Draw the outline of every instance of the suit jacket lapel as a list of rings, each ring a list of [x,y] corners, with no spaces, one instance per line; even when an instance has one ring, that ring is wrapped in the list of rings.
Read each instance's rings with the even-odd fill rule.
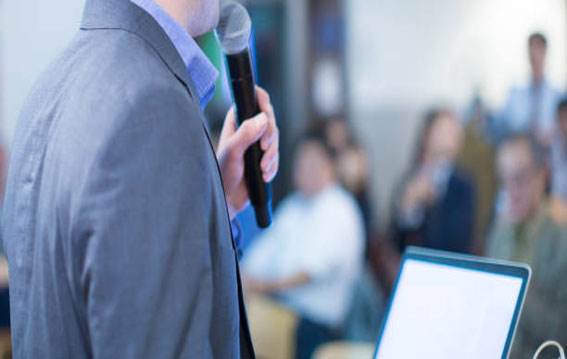
[[[90,30],[113,29],[127,31],[138,35],[152,46],[169,69],[174,75],[185,87],[195,105],[200,109],[200,103],[196,94],[196,90],[183,61],[177,50],[167,35],[151,15],[128,0],[87,0],[84,11],[80,29],[85,30]],[[208,139],[214,151],[205,119],[201,115],[201,121]]]
[[[180,56],[175,47],[167,35],[153,17],[137,6],[128,0],[87,0],[86,3],[80,29],[85,30],[118,29],[130,32],[136,34],[147,42],[152,46],[169,69],[176,77],[187,89],[192,99],[200,106],[193,83],[185,66]]]

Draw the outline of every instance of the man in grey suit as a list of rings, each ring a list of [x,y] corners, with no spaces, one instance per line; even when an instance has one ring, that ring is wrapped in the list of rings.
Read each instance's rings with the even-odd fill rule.
[[[70,45],[40,78],[23,109],[13,143],[2,228],[4,247],[9,261],[13,349],[15,358],[249,358],[255,357],[248,330],[230,221],[249,202],[243,179],[243,152],[258,139],[265,152],[261,165],[265,180],[271,181],[278,169],[278,132],[268,95],[259,88],[258,100],[262,113],[236,129],[233,111],[227,115],[218,150],[218,162],[203,121],[202,108],[212,94],[216,74],[191,38],[213,28],[218,18],[218,0],[87,0],[81,28]]]

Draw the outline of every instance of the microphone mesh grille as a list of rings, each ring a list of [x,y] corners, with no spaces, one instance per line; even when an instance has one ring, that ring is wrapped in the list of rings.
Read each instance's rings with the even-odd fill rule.
[[[219,22],[216,31],[217,38],[224,52],[229,55],[241,52],[248,46],[251,30],[251,21],[247,11],[243,5],[231,0],[220,1]]]

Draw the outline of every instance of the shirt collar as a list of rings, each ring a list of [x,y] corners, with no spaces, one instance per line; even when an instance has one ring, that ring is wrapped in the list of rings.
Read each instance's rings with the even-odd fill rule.
[[[174,20],[168,13],[152,0],[129,0],[147,12],[155,19],[170,39],[180,56],[187,69],[196,91],[199,98],[201,109],[203,109],[212,97],[215,90],[215,83],[219,73],[194,40],[181,25]]]

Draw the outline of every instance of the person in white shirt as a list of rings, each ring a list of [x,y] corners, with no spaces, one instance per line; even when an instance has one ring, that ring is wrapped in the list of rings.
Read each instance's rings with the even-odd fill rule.
[[[296,358],[310,358],[317,346],[328,341],[339,339],[342,325],[350,305],[352,290],[362,268],[364,244],[364,228],[361,214],[354,198],[338,184],[334,151],[321,132],[314,131],[307,134],[301,141],[296,152],[294,167],[294,183],[297,190],[284,200],[276,211],[273,226],[254,241],[245,253],[241,263],[245,290],[269,294],[296,312],[300,318],[297,330]]]
[[[545,78],[545,63],[547,51],[547,39],[542,33],[534,33],[529,38],[528,43],[529,57],[531,68],[531,76],[530,83],[527,87],[511,88],[505,107],[495,120],[495,131],[498,132],[496,137],[504,138],[511,134],[522,133],[531,133],[537,138],[541,145],[548,147],[551,141],[555,123],[556,110],[559,99],[559,92],[554,89]]]

